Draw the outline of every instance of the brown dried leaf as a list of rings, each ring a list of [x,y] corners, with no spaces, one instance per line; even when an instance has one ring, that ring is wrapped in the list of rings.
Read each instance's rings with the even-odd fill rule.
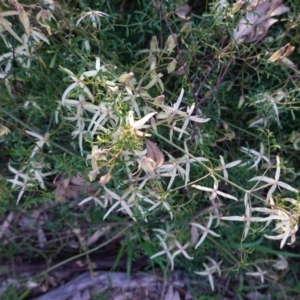
[[[176,7],[175,14],[180,18],[187,20],[189,19],[189,16],[192,10],[192,8],[187,4],[178,4]]]
[[[277,0],[273,2],[266,1],[258,5],[255,3],[252,5],[256,5],[253,9],[247,13],[245,17],[240,20],[238,24],[234,30],[234,37],[237,43],[247,43],[257,41],[264,37],[269,29],[277,20],[271,17],[275,16],[280,15],[289,11],[289,7],[281,6],[282,0]]]
[[[170,285],[168,288],[168,289],[164,297],[164,300],[180,300],[180,296],[178,292],[179,291],[177,291],[173,288],[174,287]]]
[[[294,51],[295,47],[290,45],[289,43],[279,49],[272,54],[267,61],[270,62],[274,62],[279,60],[290,55]]]
[[[9,133],[10,131],[8,128],[3,125],[0,124],[0,137],[4,135]]]
[[[86,181],[82,178],[84,177],[78,176],[71,178],[71,183],[75,185],[83,185],[85,182]]]
[[[167,51],[169,56],[172,52],[173,52],[177,44],[177,36],[176,34],[172,34],[170,35],[169,35],[165,43],[165,48]]]
[[[173,73],[176,75],[183,75],[187,73],[187,65],[185,62],[184,65],[178,69],[178,70]]]
[[[196,226],[192,225],[191,228],[191,238],[190,245],[191,247],[195,245],[196,245],[197,242],[199,238],[199,234]]]
[[[264,3],[269,0],[250,0],[247,7],[246,8],[247,11],[252,11],[255,7]]]
[[[9,228],[10,225],[13,219],[14,215],[15,214],[11,211],[8,215],[3,223],[0,228],[0,238],[4,235]]]
[[[91,184],[85,182],[85,181],[82,177],[78,175],[78,176],[71,178],[65,178],[65,179],[61,176],[57,176],[54,181],[54,182],[57,186],[56,190],[54,192],[55,197],[55,201],[58,203],[64,203],[69,199],[79,199],[81,194],[88,192],[88,193],[92,193],[93,191]]]
[[[240,0],[238,0],[234,5],[231,11],[233,15],[234,14],[237,13],[241,8],[244,4],[244,1]]]
[[[39,248],[42,249],[46,246],[47,240],[46,236],[44,232],[41,228],[38,228],[37,234],[38,236]]]
[[[110,231],[111,227],[112,226],[106,226],[102,228],[93,233],[91,237],[88,239],[87,244],[89,246],[90,246],[96,242],[97,242],[98,239],[103,235],[109,231]]]
[[[164,156],[161,150],[157,147],[155,143],[154,143],[148,139],[146,139],[147,157],[152,159],[155,163],[155,169],[156,169],[163,165],[164,161]]]

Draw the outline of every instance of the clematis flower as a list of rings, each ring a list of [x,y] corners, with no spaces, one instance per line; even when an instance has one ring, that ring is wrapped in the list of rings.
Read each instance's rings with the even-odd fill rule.
[[[184,117],[184,122],[179,136],[178,139],[181,139],[182,136],[189,123],[190,122],[205,123],[211,120],[209,119],[211,118],[205,118],[207,119],[196,117],[198,116],[192,116],[192,114],[195,108],[195,104],[192,104],[191,106],[187,108],[187,112],[183,114],[182,112],[178,113]]]
[[[157,173],[163,176],[171,177],[167,189],[170,189],[174,181],[176,176],[179,174],[184,180],[185,178],[185,186],[190,181],[189,177],[191,164],[196,162],[199,161],[204,162],[209,160],[203,157],[190,158],[188,147],[185,141],[184,143],[185,153],[181,158],[175,159],[171,154],[167,154],[169,158],[170,158],[168,162],[157,169]],[[181,166],[181,165],[185,165],[185,169]]]
[[[38,151],[42,149],[45,143],[49,148],[50,145],[48,139],[49,141],[49,133],[47,133],[43,136],[34,132],[25,130],[26,133],[34,137],[38,140],[36,143],[36,145],[33,150],[30,156],[30,158],[34,157]]]
[[[300,192],[298,190],[292,187],[286,183],[279,181],[280,175],[280,171],[281,169],[280,164],[280,160],[279,156],[276,156],[276,166],[275,179],[264,176],[257,176],[250,179],[249,181],[262,181],[268,183],[262,187],[258,188],[261,189],[270,186],[272,186],[271,187],[267,194],[266,200],[269,201],[269,200],[273,194],[277,187],[281,187],[290,191],[296,193]]]
[[[242,240],[245,240],[248,234],[250,227],[251,222],[263,222],[267,221],[263,218],[259,217],[252,217],[252,210],[250,205],[250,201],[248,199],[248,193],[245,193],[244,204],[245,202],[245,215],[243,216],[229,216],[221,217],[222,220],[235,221],[240,221],[245,223],[244,231],[243,233]]]
[[[213,215],[212,217],[211,213],[208,221],[206,225],[207,226],[204,226],[198,223],[193,223],[189,224],[200,229],[203,233],[200,239],[196,245],[195,248],[196,249],[201,245],[207,236],[209,234],[210,234],[216,237],[220,237],[220,235],[215,233],[215,232],[210,229],[213,219]]]
[[[101,28],[101,21],[100,17],[109,16],[109,15],[103,12],[99,11],[89,10],[91,11],[81,13],[81,15],[79,19],[77,20],[76,25],[78,27],[82,20],[88,17],[89,18],[91,22],[93,27],[99,29]]]
[[[223,170],[224,179],[228,181],[228,174],[227,169],[232,168],[236,166],[241,163],[241,160],[239,160],[226,164],[225,163],[223,156],[220,155],[220,158],[221,166],[215,169],[216,170]]]
[[[109,210],[106,213],[103,218],[103,220],[118,206],[120,205],[122,209],[124,209],[129,216],[135,221],[137,221],[132,212],[128,204],[127,205],[127,200],[126,200],[132,190],[128,189],[120,196],[110,190],[104,186],[105,191],[113,198],[111,199],[117,200],[117,202],[111,206]]]
[[[178,255],[182,253],[184,257],[190,260],[191,260],[194,258],[189,255],[188,254],[185,249],[187,249],[190,245],[190,243],[189,242],[182,246],[177,240],[175,240],[175,244],[178,249],[178,250],[175,251],[172,255],[173,259]]]
[[[253,165],[248,168],[250,169],[255,167],[257,170],[258,168],[259,163],[263,160],[267,162],[270,166],[271,164],[269,159],[266,155],[265,157],[265,152],[263,143],[260,143],[260,150],[259,152],[255,150],[244,147],[241,147],[241,151],[245,153],[253,158],[255,158],[254,163]]]
[[[203,276],[207,276],[211,287],[212,291],[214,291],[214,283],[213,274],[217,273],[220,277],[221,275],[221,271],[220,266],[222,262],[223,261],[217,262],[213,259],[207,256],[206,258],[210,261],[210,264],[203,263],[204,268],[205,266],[205,271],[200,271],[202,272],[195,271],[195,275],[196,274]]]
[[[152,135],[143,132],[138,129],[148,128],[152,125],[144,125],[148,120],[156,114],[157,114],[157,112],[153,112],[148,114],[141,119],[137,121],[134,121],[134,117],[133,116],[134,112],[131,110],[130,112],[129,110],[128,116],[126,119],[126,123],[131,127],[137,137],[147,136],[151,136]]]
[[[62,105],[66,105],[65,101],[66,101],[67,96],[75,89],[78,88],[82,89],[82,91],[86,93],[93,103],[94,101],[94,97],[81,78],[77,78],[76,75],[69,70],[65,68],[60,67],[61,69],[67,73],[74,82],[64,91],[61,102]]]
[[[264,284],[264,275],[267,274],[267,271],[263,271],[260,267],[255,264],[254,264],[257,270],[256,272],[248,272],[244,273],[248,276],[249,276],[259,277],[262,284],[263,282]]]
[[[222,192],[218,190],[218,181],[216,180],[215,179],[213,188],[210,188],[202,186],[197,185],[193,185],[191,186],[197,189],[209,192],[211,192],[210,200],[212,200],[218,197],[218,195],[219,195],[226,198],[232,199],[237,201],[239,200],[235,197],[226,193]]]
[[[83,121],[78,127],[77,130],[74,131],[70,134],[74,137],[72,138],[76,138],[77,135],[79,138],[79,146],[81,154],[82,156],[83,154],[83,137],[86,132],[84,129],[85,125]]]
[[[37,14],[36,17],[37,22],[43,27],[45,27],[49,35],[51,35],[51,28],[47,23],[47,21],[51,21],[51,19],[53,19],[57,22],[54,16],[51,11],[47,10],[46,10],[42,8]]]
[[[161,105],[161,108],[165,111],[163,112],[162,112],[157,115],[157,119],[169,119],[169,121],[173,121],[172,120],[174,116],[174,115],[179,114],[180,111],[179,108],[183,98],[184,93],[184,89],[182,89],[178,98],[175,104],[172,106]]]
[[[174,268],[174,260],[173,256],[172,256],[170,251],[174,248],[174,244],[172,244],[168,246],[166,243],[165,239],[158,235],[156,235],[157,237],[160,241],[160,245],[162,246],[163,250],[158,252],[150,257],[150,259],[156,258],[157,257],[166,254],[168,259],[169,259],[171,266],[171,270],[175,269]]]

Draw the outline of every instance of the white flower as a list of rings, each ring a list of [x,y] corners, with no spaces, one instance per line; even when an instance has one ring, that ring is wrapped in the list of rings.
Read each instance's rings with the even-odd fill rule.
[[[171,208],[167,201],[168,195],[168,193],[161,195],[160,195],[154,191],[149,191],[149,193],[148,197],[152,199],[151,202],[152,200],[155,204],[147,210],[149,211],[149,212],[155,209],[160,206],[166,209],[170,215],[171,219],[173,219],[173,213]]]
[[[215,169],[216,170],[223,170],[224,179],[227,181],[228,181],[228,174],[227,169],[232,168],[241,163],[241,160],[239,160],[226,164],[225,163],[223,156],[220,155],[220,158],[221,166]]]
[[[149,125],[145,125],[146,122],[158,112],[153,112],[148,114],[141,119],[137,121],[135,121],[133,116],[134,112],[132,110],[130,111],[129,112],[126,121],[127,123],[133,130],[136,135],[136,136],[140,137],[145,136],[152,136],[149,134],[147,134],[140,131],[139,129],[145,128],[149,128],[151,126]]]
[[[75,120],[83,116],[84,111],[88,111],[92,113],[96,113],[97,112],[99,108],[98,106],[86,101],[85,96],[82,94],[80,94],[78,100],[72,99],[65,99],[65,106],[70,107],[77,107],[76,116],[74,119]]]
[[[207,119],[196,117],[198,116],[192,116],[191,114],[193,113],[195,106],[195,104],[192,104],[191,106],[187,108],[187,113],[184,115],[181,113],[179,114],[184,116],[184,122],[183,126],[182,126],[180,134],[178,138],[180,140],[187,127],[189,122],[194,121],[192,122],[203,123],[210,121],[210,118],[205,118]]]
[[[31,168],[29,169],[29,173],[33,173],[35,179],[40,183],[40,187],[43,189],[45,189],[45,186],[43,178],[49,176],[53,174],[53,172],[52,171],[44,173],[42,171],[43,168],[50,168],[49,164],[46,164],[41,162],[33,161],[35,162],[31,162]]]
[[[51,21],[52,18],[57,22],[54,16],[51,11],[47,10],[46,10],[42,8],[37,14],[36,17],[36,21],[43,27],[45,27],[49,35],[51,35],[51,28],[47,23],[47,21]]]
[[[94,97],[81,78],[77,78],[75,74],[73,74],[70,70],[61,67],[61,69],[67,73],[74,82],[65,90],[62,96],[61,104],[64,105],[65,105],[65,101],[67,97],[73,90],[78,88],[85,92],[91,100],[93,103],[94,101]]]
[[[280,255],[278,255],[278,258],[272,266],[277,270],[287,270],[289,267],[289,265],[287,260],[284,256]]]
[[[175,104],[172,106],[161,105],[161,108],[166,112],[162,112],[157,115],[157,119],[170,119],[170,121],[173,119],[174,115],[179,114],[180,110],[179,111],[179,107],[182,101],[184,92],[184,89],[182,89],[180,94]]]
[[[33,150],[30,156],[30,158],[34,157],[38,151],[42,149],[45,143],[48,146],[50,146],[49,141],[49,133],[47,133],[43,136],[34,132],[25,130],[26,133],[34,137],[38,140],[36,143],[36,145]]]
[[[190,246],[190,243],[189,242],[187,243],[183,246],[176,240],[175,239],[175,244],[178,249],[178,250],[175,251],[172,255],[173,259],[178,255],[181,253],[185,256],[184,257],[190,260],[191,260],[194,258],[189,255],[188,254],[185,250],[186,249]]]
[[[257,272],[246,272],[245,274],[248,276],[260,277],[261,283],[264,283],[264,275],[267,274],[267,271],[262,271],[262,269],[258,266],[255,264],[254,264],[257,269]]]
[[[28,187],[33,185],[32,183],[28,183],[29,180],[32,180],[32,178],[28,175],[21,172],[25,170],[25,168],[22,168],[20,172],[15,169],[9,164],[9,170],[15,174],[15,175],[14,179],[8,179],[7,181],[11,182],[12,183],[12,187],[13,189],[16,185],[18,190],[19,189],[21,188],[21,189],[18,195],[17,201],[17,205],[27,188]],[[19,178],[20,177],[23,181],[18,180]]]
[[[202,186],[196,185],[192,185],[192,187],[193,187],[200,190],[206,191],[211,193],[210,200],[216,199],[218,195],[222,196],[226,198],[232,199],[237,201],[239,200],[235,197],[226,193],[222,192],[218,190],[218,182],[215,178],[214,183],[214,187],[212,188],[210,188]]]
[[[99,198],[100,197],[98,197],[102,190],[103,189],[98,189],[95,194],[91,195],[88,197],[82,200],[78,205],[82,205],[92,200],[93,200],[96,205],[98,204],[99,205],[104,208],[106,208],[108,203],[106,202],[103,203]]]
[[[6,30],[15,38],[21,43],[23,43],[22,39],[14,32],[12,28],[12,24],[4,18],[4,17],[16,15],[19,15],[19,12],[17,11],[8,11],[4,12],[1,12],[0,15],[0,32],[2,32],[5,30]],[[5,37],[1,34],[1,35],[5,42],[7,42],[6,41]]]
[[[111,191],[104,186],[105,191],[114,199],[118,201],[117,202],[111,206],[109,210],[106,213],[103,218],[103,221],[117,206],[121,205],[121,208],[125,210],[128,215],[135,221],[137,221],[132,212],[130,208],[125,199],[127,198],[131,191],[130,189],[126,190],[122,195],[121,197],[119,196],[115,193]]]
[[[109,15],[103,12],[99,11],[90,10],[89,12],[85,12],[81,13],[81,17],[77,20],[76,25],[77,27],[83,19],[89,17],[91,21],[93,27],[99,29],[101,28],[101,22],[100,17],[109,16]]]
[[[32,48],[29,49],[28,45],[23,41],[22,40],[22,45],[15,48],[13,49],[15,50],[1,55],[0,58],[0,79],[6,78],[10,71],[11,71],[12,65],[13,60],[15,59],[25,68],[29,68],[31,63],[31,60],[33,56],[33,53],[32,53],[34,49]],[[12,48],[11,44],[6,45]],[[0,31],[1,33],[1,29],[0,27]],[[1,17],[0,20],[1,22]]]
[[[102,65],[101,67],[101,61],[100,57],[96,57],[95,68],[95,70],[92,70],[83,72],[81,76],[80,75],[80,79],[84,80],[83,79],[86,77],[93,77],[99,74],[101,72],[99,71],[106,72],[107,70],[105,66],[106,65]],[[111,83],[112,85],[116,85],[112,82]]]
[[[206,225],[207,226],[204,226],[198,223],[191,223],[190,225],[194,226],[200,229],[203,233],[200,239],[196,245],[195,248],[196,249],[200,246],[207,236],[209,234],[210,234],[216,237],[220,237],[220,235],[215,233],[214,231],[210,230],[210,229],[213,219],[211,213],[208,221]]]
[[[86,132],[84,129],[85,125],[83,121],[78,127],[77,130],[73,131],[71,134],[73,137],[74,139],[77,135],[79,138],[79,146],[81,154],[82,156],[83,154],[83,137]]]
[[[279,181],[280,175],[280,160],[279,156],[276,156],[276,162],[277,162],[276,166],[275,179],[264,176],[258,176],[254,177],[248,181],[256,181],[254,180],[261,181],[268,183],[262,187],[258,188],[261,189],[271,185],[271,187],[267,194],[266,200],[268,201],[269,200],[276,189],[277,187],[281,187],[293,192],[298,193],[298,190],[285,183],[281,181]]]
[[[207,276],[211,287],[212,291],[214,291],[214,285],[213,274],[218,273],[219,276],[221,276],[220,264],[223,262],[221,261],[217,263],[216,261],[209,257],[205,257],[212,263],[210,265],[203,263],[204,268],[205,266],[205,271],[201,271],[201,272],[196,271],[193,273],[195,273],[202,276]]]
[[[49,5],[49,10],[50,8],[53,12],[55,9],[57,5],[58,7],[58,3],[54,0],[42,0],[42,1],[45,5]]]
[[[163,236],[157,235],[156,235],[160,241],[161,246],[164,250],[161,251],[155,254],[150,257],[152,259],[158,256],[166,254],[171,264],[171,270],[175,269],[174,268],[174,260],[176,256],[182,253],[184,257],[190,260],[194,258],[189,255],[188,254],[185,249],[187,249],[190,245],[189,241],[188,243],[187,243],[183,246],[180,244],[178,240],[176,240],[174,235],[165,231],[161,229],[154,229],[154,232],[155,231],[162,235]],[[168,247],[166,241],[169,237],[172,241]],[[171,252],[176,246],[177,249],[172,255]]]
[[[190,180],[189,176],[190,172],[190,169],[191,163],[208,161],[208,159],[201,157],[191,158],[189,152],[186,142],[184,142],[185,154],[180,158],[175,159],[172,155],[168,153],[167,155],[169,156],[170,160],[165,164],[160,167],[156,170],[161,176],[170,176],[171,178],[169,182],[169,184],[167,188],[169,190],[174,182],[175,178],[179,173],[184,180],[185,178],[185,186]],[[185,165],[185,169],[181,166],[181,165]]]
[[[111,125],[115,127],[118,122],[119,119],[114,113],[112,106],[107,103],[108,104],[101,103],[98,107],[98,109],[91,119],[90,124],[87,131],[91,131],[91,135],[95,135],[98,129],[99,129],[104,132],[108,131],[107,130],[107,129],[103,127],[109,120]]]
[[[247,237],[250,227],[251,222],[265,222],[265,219],[260,217],[252,217],[252,210],[250,206],[250,204],[248,200],[248,193],[245,193],[245,215],[243,216],[233,216],[221,217],[221,219],[231,221],[241,221],[245,223],[244,227],[245,226],[242,239],[243,240]]]
[[[253,158],[255,158],[254,164],[248,168],[250,169],[256,167],[254,168],[258,169],[258,164],[262,161],[260,160],[265,160],[269,165],[271,164],[269,159],[268,157],[264,155],[264,147],[263,143],[260,143],[260,150],[259,152],[255,150],[244,147],[241,147],[241,151],[245,153]]]
[[[174,248],[174,244],[172,244],[169,246],[167,246],[165,239],[158,235],[156,235],[157,237],[160,241],[160,245],[162,246],[163,250],[151,256],[150,259],[152,259],[159,256],[166,254],[168,259],[169,259],[171,266],[171,270],[175,269],[174,268],[174,261],[173,256],[172,256],[170,251]]]

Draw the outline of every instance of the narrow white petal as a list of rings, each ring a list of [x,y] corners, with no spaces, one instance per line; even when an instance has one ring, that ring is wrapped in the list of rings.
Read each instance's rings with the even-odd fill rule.
[[[143,125],[152,117],[156,114],[158,113],[156,112],[152,112],[154,113],[150,113],[143,117],[143,118],[136,122],[134,122],[133,126],[135,129],[139,129],[143,128]]]
[[[238,199],[237,198],[233,196],[220,191],[216,191],[218,192],[216,193],[226,198],[232,199],[238,201]]]
[[[121,203],[119,201],[117,202],[113,205],[112,205],[108,211],[106,213],[103,218],[104,221],[108,215]]]
[[[108,194],[114,198],[115,199],[120,201],[121,200],[120,196],[119,196],[115,193],[111,191],[104,186],[104,188]]]
[[[211,188],[209,188],[197,185],[193,185],[191,186],[197,189],[209,192],[213,192],[215,191]]]
[[[298,190],[283,182],[279,181],[278,184],[278,186],[280,186],[286,189],[296,193],[300,193],[299,192]]]

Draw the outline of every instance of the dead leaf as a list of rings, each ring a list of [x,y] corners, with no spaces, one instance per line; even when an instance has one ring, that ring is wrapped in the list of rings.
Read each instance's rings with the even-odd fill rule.
[[[70,181],[72,184],[77,185],[83,185],[85,182],[86,181],[82,178],[84,177],[78,176],[71,178]]]
[[[167,67],[167,71],[169,75],[171,73],[176,69],[177,62],[176,58],[175,60],[174,58]]]
[[[39,248],[42,249],[45,247],[47,240],[46,236],[44,232],[41,228],[38,228],[37,234],[38,236]]]
[[[247,11],[252,11],[255,7],[264,3],[265,2],[270,0],[250,0],[246,8]]]
[[[165,43],[165,50],[166,48],[169,56],[174,50],[177,44],[177,36],[176,34],[172,34],[170,35],[169,35]]]
[[[10,131],[8,128],[0,124],[0,137],[4,135],[9,133]]]
[[[89,246],[90,246],[96,242],[97,242],[98,239],[103,235],[109,231],[110,231],[111,227],[112,226],[104,226],[104,227],[100,229],[93,233],[93,235],[88,239],[87,244]]]
[[[55,201],[58,203],[64,203],[69,199],[75,200],[79,199],[81,194],[88,193],[92,193],[94,189],[92,188],[91,184],[85,181],[84,178],[78,175],[78,176],[71,178],[64,178],[60,175],[59,175],[54,179],[54,183],[58,186],[57,187],[54,192],[55,197]]]
[[[187,65],[185,62],[184,65],[180,67],[177,71],[174,72],[175,75],[183,75],[187,73]]]
[[[178,292],[179,291],[177,291],[173,288],[174,287],[170,285],[168,288],[168,289],[164,297],[164,300],[180,300],[180,296]]]
[[[273,1],[273,2],[266,1],[261,4],[254,7],[253,10],[248,12],[245,17],[242,18],[234,30],[234,37],[237,43],[248,43],[258,41],[266,35],[268,30],[277,20],[272,17],[286,13],[290,9],[287,7],[281,6],[282,0]],[[254,5],[257,3],[253,3]]]
[[[5,234],[9,227],[13,219],[14,215],[15,214],[11,211],[8,215],[3,223],[0,228],[0,240],[4,234]]]
[[[241,8],[244,4],[244,1],[240,0],[238,0],[234,5],[231,11],[233,15],[234,14],[237,13]]]
[[[191,228],[191,238],[190,245],[191,247],[195,245],[196,245],[197,242],[199,238],[199,234],[196,226],[192,225]]]
[[[280,48],[280,49],[273,53],[267,61],[270,62],[274,62],[282,59],[283,58],[288,56],[294,51],[295,47],[290,45],[289,43],[284,46]]]
[[[191,14],[192,8],[187,4],[178,4],[176,7],[175,13],[178,17],[182,19],[187,20],[189,19],[189,15]]]
[[[148,139],[146,139],[147,157],[151,159],[155,162],[155,169],[156,169],[163,165],[164,161],[164,156],[161,150],[157,147],[155,143],[154,143]]]

